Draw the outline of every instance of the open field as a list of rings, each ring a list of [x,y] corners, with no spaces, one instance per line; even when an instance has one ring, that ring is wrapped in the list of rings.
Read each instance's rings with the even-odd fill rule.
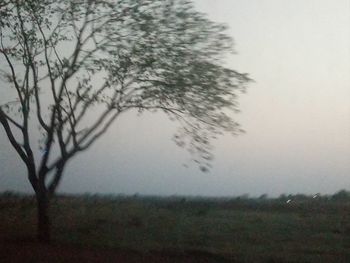
[[[36,217],[35,202],[32,197],[23,197],[3,196],[0,200],[0,250],[2,262],[144,262],[262,262],[266,263],[283,262],[306,262],[311,263],[350,262],[350,202],[324,199],[311,199],[287,203],[281,199],[236,199],[190,198],[174,197],[170,198],[142,197],[136,196],[132,197],[62,196],[53,200],[51,212],[54,242],[50,245],[42,245],[34,243]]]

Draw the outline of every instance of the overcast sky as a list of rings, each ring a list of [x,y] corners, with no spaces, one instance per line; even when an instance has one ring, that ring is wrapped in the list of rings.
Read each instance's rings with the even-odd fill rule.
[[[138,117],[131,114],[123,116],[102,140],[89,151],[75,158],[69,165],[60,188],[61,192],[77,193],[88,192],[107,193],[181,195],[239,195],[247,193],[254,196],[266,193],[273,196],[283,193],[332,193],[343,188],[350,189],[350,0],[195,0],[198,9],[208,14],[211,19],[228,24],[230,28],[229,33],[235,38],[237,55],[227,58],[228,64],[236,70],[249,73],[255,82],[240,100],[242,113],[235,116],[247,133],[238,137],[224,136],[215,143],[215,159],[211,173],[201,173],[197,166],[188,161],[190,156],[171,141],[172,135],[176,130],[176,126],[161,115],[145,115]],[[0,190],[31,191],[26,178],[25,169],[5,139],[4,132],[0,129]],[[182,164],[189,164],[188,169]]]

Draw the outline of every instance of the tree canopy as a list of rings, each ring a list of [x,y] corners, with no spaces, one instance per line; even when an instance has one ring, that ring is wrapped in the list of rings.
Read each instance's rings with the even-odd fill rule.
[[[232,38],[226,34],[226,26],[209,21],[206,16],[196,11],[191,1],[151,0],[118,0],[108,1],[92,0],[70,1],[9,0],[2,3],[0,20],[1,32],[1,51],[8,65],[1,65],[2,78],[8,85],[4,88],[13,87],[17,90],[16,98],[9,104],[2,105],[3,113],[7,109],[17,107],[21,114],[21,118],[28,121],[29,112],[35,107],[38,121],[45,132],[44,148],[49,155],[55,136],[62,155],[70,156],[89,147],[109,126],[120,113],[130,109],[145,110],[162,110],[181,122],[184,128],[182,135],[189,135],[186,146],[190,146],[191,150],[200,154],[201,159],[211,159],[208,149],[210,136],[222,131],[237,132],[238,126],[227,113],[226,109],[237,111],[237,90],[244,90],[244,85],[249,79],[246,75],[222,66],[222,57],[232,50]],[[89,126],[82,120],[96,107],[105,109],[95,121],[89,120]],[[8,116],[7,120],[18,129],[24,126]],[[179,145],[184,145],[184,136],[175,136]],[[23,157],[29,154],[18,149]]]
[[[39,199],[55,192],[62,176],[65,165],[76,154],[88,148],[103,135],[120,114],[131,110],[144,111],[162,111],[181,124],[182,130],[174,137],[177,144],[188,149],[194,156],[203,171],[208,167],[212,158],[210,141],[222,132],[236,133],[240,131],[238,124],[232,118],[231,111],[238,111],[237,96],[239,91],[244,91],[246,83],[250,81],[248,76],[224,66],[224,57],[233,51],[233,40],[226,32],[227,26],[210,21],[204,14],[196,11],[192,2],[187,0],[3,0],[0,4],[0,83],[1,90],[0,109],[0,121],[12,145],[27,167],[29,179]],[[43,154],[38,155],[33,140],[37,124],[43,136],[39,144]]]

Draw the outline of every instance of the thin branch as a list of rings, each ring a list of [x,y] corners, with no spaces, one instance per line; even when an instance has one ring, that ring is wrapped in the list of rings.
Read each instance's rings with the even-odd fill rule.
[[[58,99],[56,94],[55,85],[55,80],[54,80],[51,67],[48,54],[48,42],[42,29],[39,23],[36,18],[36,21],[36,22],[41,35],[44,42],[44,52],[46,64],[51,85],[51,89],[54,100],[57,105]],[[37,18],[35,16],[33,17]]]
[[[74,49],[72,61],[66,72],[64,73],[57,97],[58,101],[57,102],[52,109],[51,118],[47,139],[45,147],[46,153],[43,157],[40,166],[39,179],[46,176],[47,169],[47,164],[51,150],[54,137],[54,133],[56,129],[56,114],[60,115],[59,114],[60,110],[60,104],[65,85],[68,79],[69,79],[77,72],[78,68],[76,68],[76,62],[78,58],[79,54],[81,50],[81,38],[87,25],[86,23],[88,14],[86,14],[83,25],[80,29],[76,44]],[[60,141],[61,150],[63,150],[62,145],[63,147],[62,141]],[[59,115],[58,117],[59,121],[63,122]],[[63,153],[67,155],[69,153]],[[63,138],[59,138],[60,140]]]
[[[19,129],[22,130],[25,128],[17,122],[12,118],[4,112],[2,111],[3,116],[12,124]],[[1,106],[0,108],[1,110]]]
[[[12,77],[11,81],[13,81],[16,90],[22,107],[25,107],[25,105],[23,97],[21,92],[20,87],[17,81],[17,78],[16,73],[14,69],[14,67],[10,59],[5,50],[5,48],[3,42],[2,31],[0,28],[0,41],[2,49],[0,52],[1,53],[4,55],[8,65],[10,67],[11,73],[11,77]]]
[[[12,131],[10,126],[4,113],[0,108],[0,122],[3,126],[11,144],[24,162],[26,164],[28,164],[28,157],[20,145],[15,138]]]
[[[105,133],[117,117],[119,116],[120,112],[118,111],[107,121],[102,129],[93,136],[90,139],[85,145],[81,146],[80,147],[80,151],[85,150],[90,147],[93,143]]]
[[[84,143],[84,142],[91,134],[95,132],[98,128],[105,120],[110,114],[114,109],[113,108],[109,108],[104,111],[93,125],[89,127],[83,136],[78,140],[78,144]]]

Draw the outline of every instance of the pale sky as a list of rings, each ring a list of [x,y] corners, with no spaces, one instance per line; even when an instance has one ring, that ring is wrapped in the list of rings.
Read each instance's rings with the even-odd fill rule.
[[[76,193],[90,192],[95,193],[105,193],[181,195],[239,195],[247,193],[254,196],[266,193],[273,196],[283,193],[333,193],[343,188],[350,190],[350,0],[195,0],[198,9],[208,14],[212,20],[225,23],[230,27],[229,34],[235,38],[237,54],[227,58],[227,63],[236,70],[249,73],[255,81],[240,99],[242,113],[234,116],[248,133],[238,137],[224,136],[215,143],[213,168],[210,173],[201,173],[196,165],[188,162],[190,155],[170,141],[177,127],[163,116],[146,114],[139,118],[132,114],[124,115],[113,127],[91,150],[80,155],[69,164],[59,190],[63,192]],[[0,190],[31,191],[23,166],[5,139],[4,132],[0,129]],[[189,168],[183,167],[184,162]]]

